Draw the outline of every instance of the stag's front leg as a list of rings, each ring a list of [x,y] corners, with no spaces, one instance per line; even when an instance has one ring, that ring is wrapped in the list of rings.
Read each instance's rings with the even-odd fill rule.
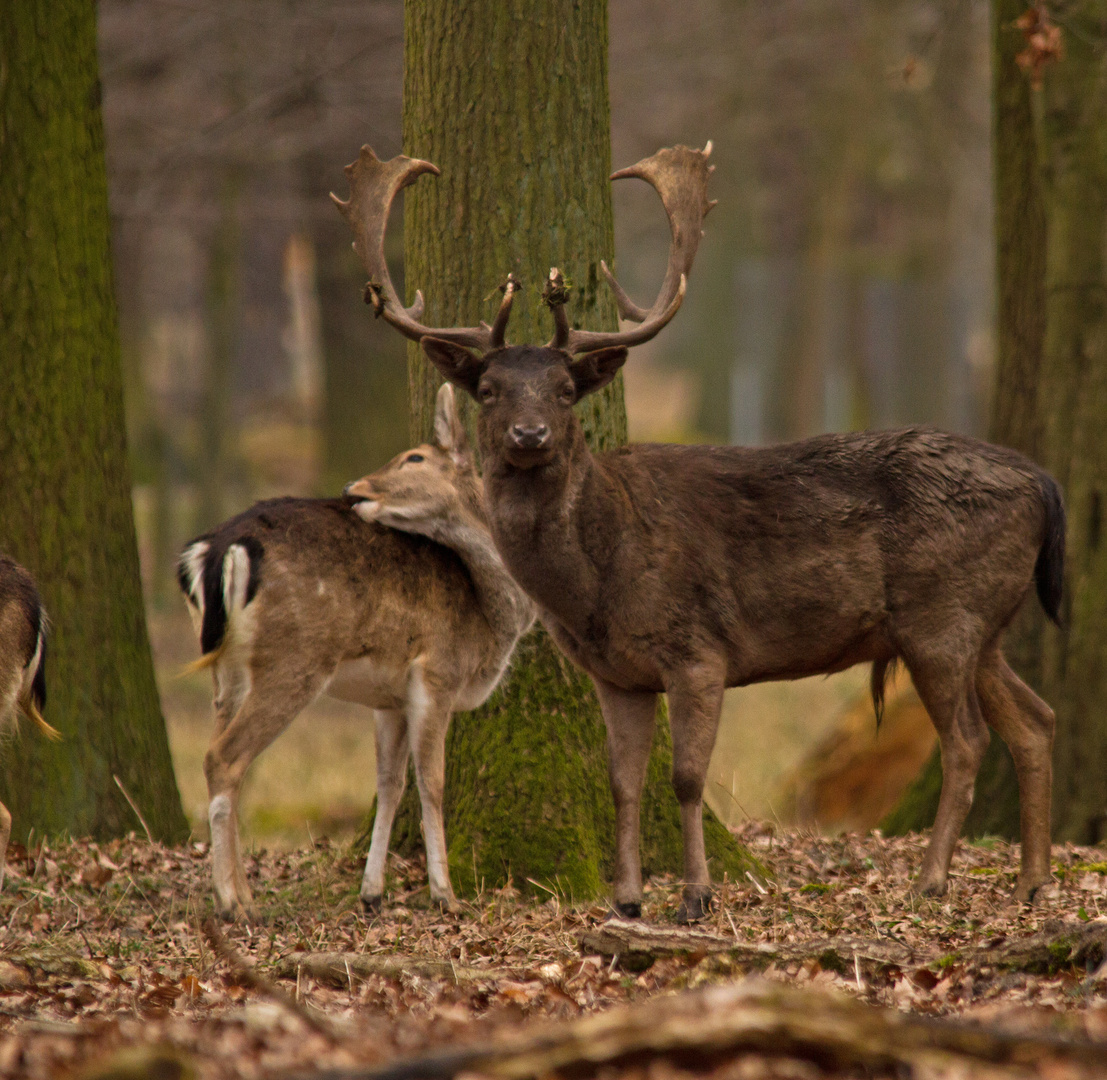
[[[703,793],[710,759],[714,746],[723,698],[725,666],[705,663],[674,672],[667,686],[673,747],[673,788],[680,806],[684,855],[684,879],[683,900],[677,921],[690,922],[703,918],[710,910],[712,895],[703,834]]]
[[[642,893],[640,842],[640,804],[656,723],[656,694],[629,692],[598,679],[594,680],[606,726],[609,775],[616,815],[616,863],[613,887],[615,908],[625,917],[639,917],[641,913]]]

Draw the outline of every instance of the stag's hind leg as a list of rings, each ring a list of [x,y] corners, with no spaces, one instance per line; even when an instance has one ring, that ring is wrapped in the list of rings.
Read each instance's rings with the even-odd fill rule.
[[[981,656],[976,676],[976,687],[986,722],[1006,742],[1014,761],[1019,787],[1021,846],[1021,866],[1015,893],[1017,899],[1030,901],[1039,887],[1050,880],[1050,831],[1052,764],[1051,760],[1054,726],[1054,713],[1007,665],[996,643],[992,643]]]
[[[973,799],[975,780],[990,738],[982,713],[972,675],[958,657],[928,657],[907,662],[914,684],[938,732],[943,774],[941,794],[929,845],[913,889],[915,895],[936,896],[945,893],[952,855]]]

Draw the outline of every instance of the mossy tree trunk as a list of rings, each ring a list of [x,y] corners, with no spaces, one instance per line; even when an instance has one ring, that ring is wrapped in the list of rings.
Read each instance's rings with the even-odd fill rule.
[[[421,287],[431,325],[468,324],[493,317],[509,270],[522,282],[507,337],[516,343],[548,340],[553,324],[539,300],[548,267],[558,265],[574,285],[569,312],[575,326],[615,328],[616,306],[601,279],[599,260],[613,261],[606,0],[548,0],[540,4],[495,0],[458,4],[443,0],[406,0],[405,13],[404,151],[436,162],[443,174],[407,189],[405,212],[405,265],[408,299]],[[614,817],[608,786],[603,721],[589,680],[559,654],[543,631],[536,631],[520,645],[508,677],[483,709],[454,717],[447,749],[446,818],[451,872],[455,885],[466,891],[511,880],[524,890],[533,882],[579,900],[599,895],[613,863]],[[643,867],[648,871],[681,871],[678,809],[668,779],[672,751],[666,724],[661,723],[650,767],[643,817]],[[581,418],[593,449],[613,448],[627,440],[622,384],[621,380],[581,404]],[[409,353],[413,439],[427,438],[439,379],[413,346]],[[714,875],[737,874],[750,864],[710,811],[707,832]],[[410,784],[397,823],[394,846],[402,850],[419,842],[419,805]]]
[[[4,746],[0,795],[14,813],[14,836],[24,840],[31,825],[39,832],[110,837],[139,827],[114,778],[118,776],[158,838],[179,839],[187,834],[155,685],[142,601],[124,428],[121,358],[110,261],[107,190],[97,64],[95,6],[79,0],[28,0],[0,6],[0,407],[0,542],[36,576],[53,622],[48,680],[47,717],[65,736],[57,745],[36,737],[29,725],[18,742]]]
[[[1014,22],[1027,7],[1023,0],[994,0],[993,9],[997,262],[999,298],[997,383],[990,437],[1027,453],[1049,469],[1064,487],[1069,512],[1063,631],[1049,625],[1032,597],[1007,635],[1007,650],[1013,665],[1055,709],[1058,723],[1054,754],[1054,831],[1059,838],[1093,842],[1103,838],[1107,796],[1107,553],[1102,537],[1107,478],[1107,443],[1102,430],[1107,411],[1107,263],[1107,1],[1079,0],[1064,5],[1064,57],[1046,66],[1041,89],[1035,90],[1015,59],[1027,44]],[[968,827],[973,834],[1018,835],[1017,786],[1009,754],[995,739],[983,766]],[[919,827],[932,821],[940,766],[934,760],[888,824],[901,828]]]

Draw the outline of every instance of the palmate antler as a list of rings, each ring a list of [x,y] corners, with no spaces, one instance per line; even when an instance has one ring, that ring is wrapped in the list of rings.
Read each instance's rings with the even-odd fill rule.
[[[650,309],[641,308],[630,299],[601,259],[601,268],[616,297],[620,317],[640,324],[637,328],[612,332],[594,332],[569,328],[565,305],[566,295],[558,269],[551,269],[546,298],[555,318],[555,334],[549,345],[575,355],[611,346],[633,346],[650,340],[673,318],[682,303],[690,270],[702,235],[702,220],[716,203],[706,197],[707,182],[715,167],[706,162],[713,148],[710,140],[701,152],[681,145],[662,149],[633,166],[613,172],[611,180],[636,176],[650,183],[660,195],[670,223],[671,241],[667,271],[657,298]]]
[[[382,163],[368,145],[362,147],[358,160],[344,169],[350,184],[350,199],[344,202],[331,192],[332,199],[355,233],[354,247],[370,276],[364,296],[376,312],[408,338],[417,341],[428,336],[487,352],[504,347],[506,328],[514,295],[520,286],[511,274],[503,288],[504,298],[492,326],[483,323],[475,327],[433,328],[419,323],[425,304],[420,290],[410,308],[403,307],[392,284],[384,254],[384,237],[391,206],[397,194],[424,173],[439,174],[439,169],[430,162],[401,155]]]
[[[715,203],[706,198],[707,181],[714,167],[707,163],[712,147],[709,141],[702,152],[682,146],[663,149],[633,166],[612,173],[611,180],[634,176],[646,180],[658,191],[669,219],[671,232],[669,263],[658,297],[651,308],[645,310],[634,303],[601,260],[601,268],[615,294],[621,318],[641,324],[625,331],[599,332],[570,329],[565,308],[568,291],[557,268],[552,269],[544,297],[555,317],[555,334],[549,345],[575,355],[611,346],[633,346],[651,339],[673,318],[684,297],[686,281],[702,235],[702,220]],[[391,206],[399,191],[425,173],[440,174],[431,162],[401,156],[382,163],[369,146],[362,147],[358,160],[344,169],[352,188],[349,201],[330,195],[355,234],[354,247],[370,275],[364,296],[375,312],[413,341],[429,336],[449,341],[486,353],[503,347],[512,300],[520,285],[511,274],[503,287],[504,298],[492,326],[433,328],[419,323],[425,302],[419,291],[411,308],[403,308],[392,284],[384,255],[384,235]]]

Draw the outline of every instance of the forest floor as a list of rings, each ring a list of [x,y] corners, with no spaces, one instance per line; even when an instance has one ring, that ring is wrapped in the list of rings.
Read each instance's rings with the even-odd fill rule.
[[[611,920],[605,904],[573,905],[555,894],[524,895],[511,886],[487,892],[448,914],[428,906],[422,867],[393,859],[384,913],[368,917],[358,906],[361,860],[328,841],[302,851],[257,852],[246,859],[258,916],[230,924],[212,921],[208,853],[203,842],[171,849],[142,839],[11,848],[0,904],[0,1076],[307,1076],[329,1068],[362,1074],[430,1054],[432,1058],[384,1075],[399,1077],[714,1078],[860,1076],[1107,1076],[1107,862],[1101,849],[1055,846],[1053,881],[1030,907],[1011,902],[1018,847],[997,841],[959,846],[947,897],[913,901],[906,888],[921,859],[925,837],[823,836],[750,822],[739,833],[772,876],[720,884],[713,915],[689,933],[673,924],[680,889],[670,880],[651,881],[640,924]]]

